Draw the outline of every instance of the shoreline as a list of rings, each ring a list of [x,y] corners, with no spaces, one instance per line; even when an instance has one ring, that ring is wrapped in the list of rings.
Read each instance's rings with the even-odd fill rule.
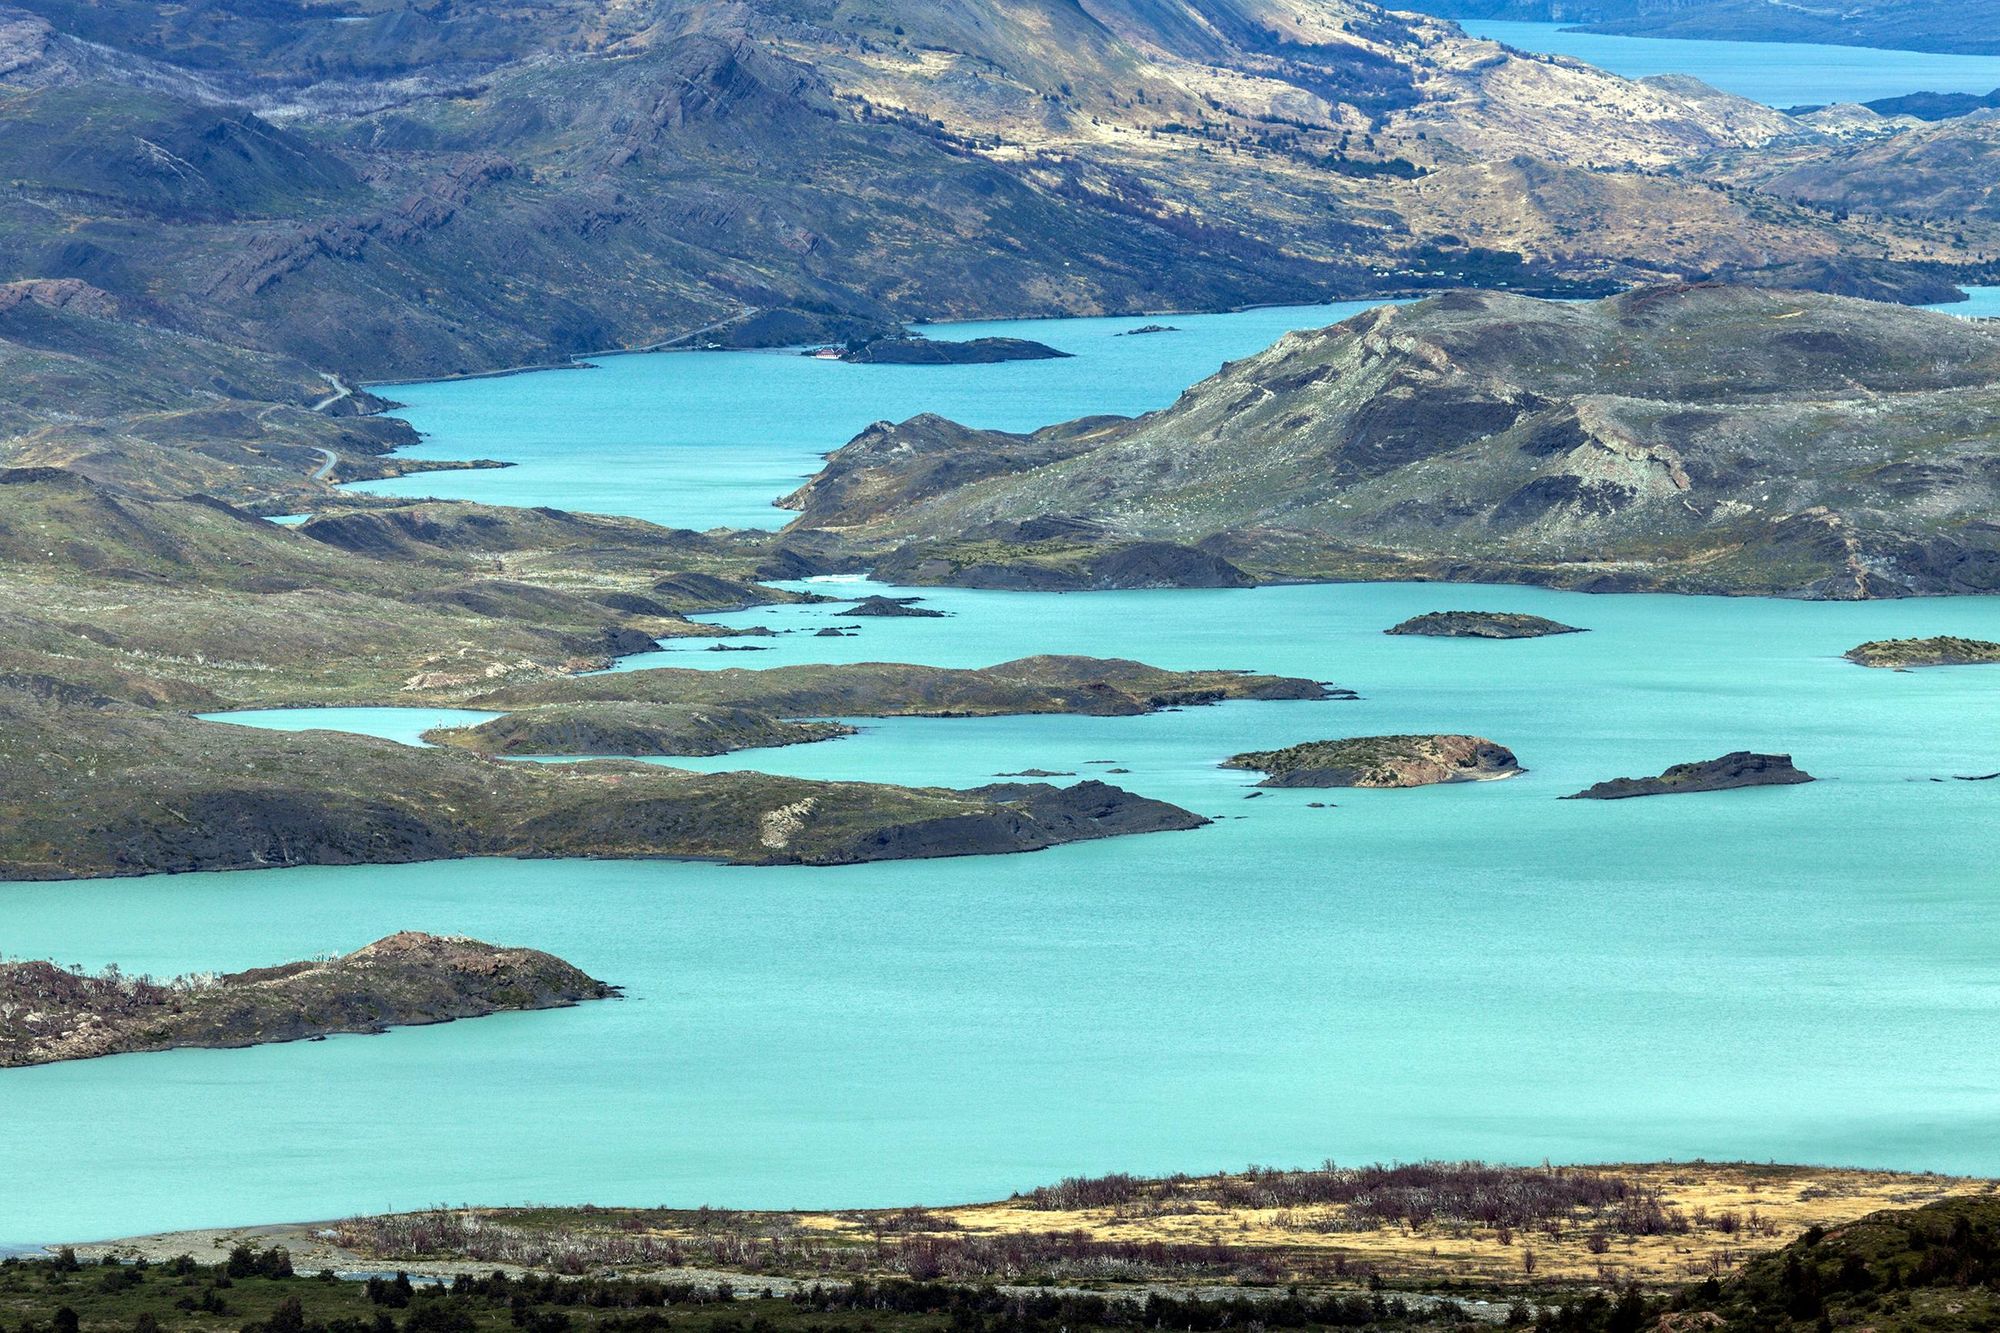
[[[1115,1289],[1244,1295],[1287,1288],[1506,1292],[1523,1286],[1523,1250],[1540,1257],[1525,1275],[1544,1281],[1674,1286],[1695,1271],[1726,1272],[1813,1229],[1836,1228],[1867,1215],[1955,1198],[2000,1196],[2000,1179],[1902,1171],[1698,1161],[1513,1167],[1476,1163],[1426,1163],[1407,1167],[1141,1178],[1119,1175],[1076,1180],[978,1203],[856,1209],[639,1208],[585,1204],[444,1207],[316,1221],[187,1228],[90,1242],[49,1242],[41,1254],[68,1247],[83,1259],[220,1261],[237,1245],[286,1247],[299,1271],[363,1277],[400,1271],[431,1280],[494,1272],[640,1277],[785,1291],[897,1274],[898,1245],[1028,1246],[1057,1237],[1118,1252],[1208,1247],[1210,1271],[1135,1270],[1109,1279]],[[1480,1173],[1570,1190],[1576,1201],[1531,1221],[1456,1214],[1445,1202],[1398,1222],[1373,1206],[1396,1172],[1430,1176],[1419,1188],[1449,1191]],[[754,1255],[759,1237],[786,1237],[790,1258],[737,1265],[732,1251],[706,1248],[718,1235],[746,1241]],[[1031,1267],[1018,1274],[994,1270],[989,1281],[1069,1284],[1057,1269]],[[1299,1182],[1282,1201],[1263,1198],[1261,1183],[1282,1177]],[[1357,1193],[1338,1187],[1350,1176],[1376,1180]],[[551,1268],[550,1254],[572,1262]]]

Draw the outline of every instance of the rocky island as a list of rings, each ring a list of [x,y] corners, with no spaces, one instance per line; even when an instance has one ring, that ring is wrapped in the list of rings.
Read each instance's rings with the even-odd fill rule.
[[[1129,660],[1040,654],[975,670],[894,663],[803,664],[758,670],[709,670],[657,668],[553,679],[502,687],[476,697],[474,707],[502,709],[593,701],[743,708],[782,718],[925,716],[938,717],[1065,713],[1098,716],[1132,716],[1168,708],[1243,700],[1332,700],[1352,697],[1350,693],[1310,679],[1227,670],[1172,671]]]
[[[65,970],[46,962],[0,963],[0,1067],[16,1067],[118,1054],[189,1047],[232,1048],[319,1038],[338,1033],[383,1033],[388,1027],[437,1023],[507,1011],[554,1008],[615,996],[618,989],[543,951],[497,946],[466,938],[403,932],[337,957],[164,982],[122,975],[113,969],[94,975]]]
[[[1612,800],[1655,795],[1717,791],[1760,786],[1795,785],[1815,781],[1812,776],[1796,768],[1791,756],[1737,751],[1712,760],[1678,764],[1670,767],[1657,777],[1612,779],[1561,799]]]
[[[1867,667],[1901,669],[1924,667],[1987,664],[2000,664],[2000,643],[1953,636],[1870,641],[1850,649],[1843,655],[1847,660]]]
[[[1520,639],[1587,632],[1579,628],[1542,617],[1518,613],[1463,611],[1425,613],[1404,621],[1383,632],[1390,635],[1500,639]]]
[[[880,618],[944,618],[947,613],[918,605],[923,599],[915,597],[896,598],[875,594],[861,599],[845,609],[841,614],[857,617]]]
[[[1222,767],[1263,771],[1268,775],[1258,786],[1269,788],[1405,788],[1445,783],[1505,779],[1524,771],[1511,751],[1487,739],[1463,735],[1436,734],[1361,737],[1305,743],[1279,750],[1238,754],[1225,761]]]
[[[559,755],[616,756],[714,756],[739,750],[809,743],[855,734],[855,728],[832,721],[790,721],[742,707],[597,701],[529,707],[476,725],[436,729],[424,734],[425,741],[494,756]]]
[[[844,350],[838,359],[855,364],[941,365],[991,364],[1012,361],[1056,359],[1069,358],[1071,354],[1035,341],[1005,337],[985,337],[962,341],[934,340],[926,338],[905,337],[876,339]]]

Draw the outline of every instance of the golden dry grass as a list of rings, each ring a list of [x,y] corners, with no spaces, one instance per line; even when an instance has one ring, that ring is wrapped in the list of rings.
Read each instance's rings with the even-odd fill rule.
[[[1810,1167],[1696,1163],[1659,1163],[1572,1168],[1576,1171],[1616,1176],[1658,1192],[1663,1207],[1686,1218],[1686,1232],[1643,1236],[1608,1235],[1582,1214],[1555,1228],[1508,1234],[1491,1227],[1458,1223],[1349,1229],[1343,1206],[1272,1209],[1234,1208],[1201,1196],[1213,1193],[1219,1178],[1202,1178],[1164,1187],[1167,1197],[1111,1208],[1056,1210],[1034,1208],[1019,1200],[929,1210],[951,1224],[950,1234],[968,1237],[1075,1231],[1106,1241],[1222,1244],[1276,1255],[1295,1271],[1324,1273],[1333,1255],[1397,1281],[1511,1283],[1528,1279],[1668,1283],[1728,1273],[1747,1258],[1779,1248],[1813,1225],[1833,1226],[1881,1209],[1917,1206],[1950,1196],[1996,1191],[2000,1182],[1947,1176]],[[890,1213],[796,1214],[800,1226],[833,1236],[867,1237]],[[1607,1243],[1602,1253],[1593,1252],[1593,1233]]]

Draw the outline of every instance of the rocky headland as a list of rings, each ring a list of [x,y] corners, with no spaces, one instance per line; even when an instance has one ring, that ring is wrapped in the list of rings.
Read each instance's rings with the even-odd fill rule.
[[[2000,330],[1974,320],[1838,297],[1716,285],[1674,285],[1573,304],[1470,290],[1368,312],[1326,329],[1296,333],[1187,390],[1170,408],[1128,421],[1088,418],[1026,434],[966,428],[928,416],[864,431],[784,503],[801,511],[792,531],[834,532],[856,549],[878,549],[877,576],[908,584],[1049,588],[1180,586],[1329,579],[1506,581],[1593,591],[1649,590],[1848,599],[2000,590],[2000,481],[1987,466],[2000,420]]]
[[[1655,795],[1719,791],[1751,787],[1794,785],[1815,781],[1813,777],[1795,767],[1791,756],[1738,751],[1716,759],[1673,765],[1656,777],[1611,779],[1562,799],[1612,800]]]
[[[612,997],[619,990],[542,951],[495,946],[471,939],[404,932],[338,957],[166,981],[126,976],[111,968],[96,975],[66,970],[45,962],[0,963],[0,1067],[16,1067],[118,1054],[190,1047],[236,1048],[349,1033],[380,1033],[393,1026],[437,1023],[507,1011],[545,1009]]]
[[[1497,639],[1519,639],[1588,632],[1579,628],[1542,617],[1520,613],[1452,611],[1426,613],[1404,621],[1384,631],[1389,635]]]
[[[1993,664],[2000,664],[2000,643],[1954,636],[1871,641],[1859,645],[1842,655],[1848,660],[1867,667],[1901,669],[1924,667]]]
[[[1238,754],[1225,761],[1222,767],[1262,771],[1268,775],[1258,786],[1268,788],[1406,788],[1445,783],[1505,779],[1524,771],[1511,751],[1491,741],[1474,736],[1439,734],[1361,737],[1305,743],[1279,750]]]

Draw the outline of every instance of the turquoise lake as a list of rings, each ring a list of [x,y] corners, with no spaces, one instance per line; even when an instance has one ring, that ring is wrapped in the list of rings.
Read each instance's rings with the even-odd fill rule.
[[[623,1001],[316,1043],[133,1056],[8,1072],[0,1081],[0,1242],[24,1243],[446,1203],[569,1202],[845,1206],[989,1198],[1072,1174],[1469,1155],[1517,1161],[1743,1157],[2000,1173],[1999,783],[1956,780],[2000,770],[2000,670],[1873,673],[1838,659],[1859,640],[1923,632],[2000,637],[2000,598],[1825,604],[1407,584],[1055,595],[912,589],[950,619],[869,621],[855,638],[812,638],[838,606],[771,607],[716,618],[784,630],[754,655],[668,650],[625,662],[717,668],[862,658],[979,666],[1039,651],[1306,674],[1358,689],[1361,702],[1234,704],[1133,718],[863,720],[861,736],[688,764],[968,786],[1028,766],[1099,775],[1214,817],[1208,828],[1019,855],[812,870],[661,862],[479,861],[0,886],[0,936],[10,954],[168,974],[279,962],[419,928],[547,948],[628,989]],[[1286,329],[1349,313],[1322,307],[1170,319],[1182,334],[1115,338],[1138,320],[953,327],[949,336],[1018,330],[1078,353],[1075,360],[968,368],[863,368],[762,352],[614,357],[594,369],[395,389],[435,455],[524,459],[516,470],[402,478],[403,489],[633,513],[679,523],[781,523],[767,502],[866,421],[924,410],[1020,428],[1090,411],[1147,409]],[[1318,737],[1408,731],[1473,731],[1513,747],[1531,772],[1510,782],[1398,792],[1268,792],[1215,764],[1230,753]],[[1592,782],[1741,748],[1785,750],[1822,780],[1808,786],[1611,803],[1556,800]],[[1515,644],[1389,637],[1379,631],[1410,614],[1459,606],[1540,612],[1592,632]],[[345,727],[412,741],[440,710],[323,710],[237,720]],[[860,595],[873,585],[822,580],[815,591]]]
[[[1985,94],[2000,87],[2000,56],[1960,55],[1821,44],[1648,38],[1592,34],[1559,23],[1470,19],[1459,21],[1470,34],[1501,41],[1522,50],[1570,56],[1632,79],[1665,74],[1691,74],[1725,91],[1778,107],[1869,101],[1921,91]]]

